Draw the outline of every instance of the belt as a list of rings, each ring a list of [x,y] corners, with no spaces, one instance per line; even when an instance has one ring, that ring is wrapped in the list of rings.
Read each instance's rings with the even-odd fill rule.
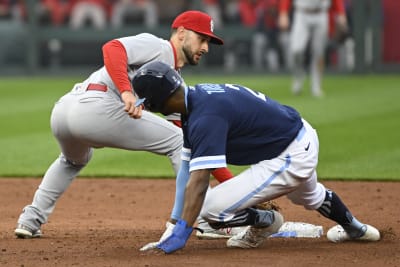
[[[305,13],[308,13],[313,14],[322,12],[324,10],[321,8],[300,8],[301,11]]]
[[[107,86],[102,84],[98,84],[90,83],[87,87],[86,91],[87,90],[91,90],[100,91],[106,92],[107,90]]]

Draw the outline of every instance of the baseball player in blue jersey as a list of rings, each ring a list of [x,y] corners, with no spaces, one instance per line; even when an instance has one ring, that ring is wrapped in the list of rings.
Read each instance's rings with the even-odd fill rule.
[[[181,114],[184,139],[181,167],[178,174],[177,181],[183,193],[181,199],[175,199],[176,215],[179,219],[171,232],[162,238],[156,247],[167,253],[171,253],[184,247],[192,232],[195,221],[199,215],[215,228],[228,227],[250,226],[227,240],[227,247],[250,248],[259,247],[267,237],[277,232],[283,223],[283,217],[279,212],[254,209],[256,204],[285,195],[295,204],[301,205],[310,210],[316,210],[324,216],[338,223],[327,232],[327,238],[335,243],[349,240],[378,241],[381,235],[377,229],[356,219],[334,191],[327,189],[317,181],[316,169],[318,161],[319,143],[316,131],[294,108],[279,103],[260,93],[240,85],[228,84],[198,84],[194,86],[186,86],[178,73],[169,66],[159,62],[152,62],[141,67],[132,82],[138,96],[143,100],[145,109],[167,115],[176,112]],[[248,169],[233,178],[210,189],[209,185],[210,171],[216,168],[227,166],[227,164],[242,165],[251,165]],[[214,127],[210,127],[210,120]]]
[[[94,72],[85,80],[75,85],[72,90],[59,99],[52,110],[51,121],[51,129],[58,142],[61,152],[59,157],[54,161],[46,172],[34,196],[32,203],[24,207],[23,211],[19,217],[15,231],[16,236],[20,238],[41,237],[41,226],[47,222],[56,205],[57,201],[79,173],[89,162],[95,148],[109,147],[137,151],[148,151],[156,154],[167,155],[176,173],[181,165],[180,155],[182,146],[182,130],[171,123],[150,112],[142,111],[141,105],[135,105],[136,99],[131,83],[131,79],[141,65],[154,60],[160,60],[179,71],[186,64],[197,65],[204,54],[208,53],[209,43],[221,45],[224,41],[213,33],[213,22],[210,16],[202,12],[191,10],[179,14],[172,23],[170,40],[165,40],[148,33],[142,33],[137,35],[120,38],[109,41],[103,47],[104,66]],[[220,182],[232,177],[228,169],[219,169],[213,174]]]

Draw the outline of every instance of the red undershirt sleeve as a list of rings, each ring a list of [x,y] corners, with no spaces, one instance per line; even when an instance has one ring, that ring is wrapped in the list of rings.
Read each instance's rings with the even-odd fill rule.
[[[341,15],[345,14],[345,10],[344,6],[343,1],[339,0],[333,0],[332,2],[331,9],[337,14],[341,14]]]
[[[291,0],[281,0],[279,6],[279,11],[282,12],[288,13],[291,7]]]
[[[127,54],[125,49],[121,42],[117,40],[111,40],[104,45],[102,49],[103,53],[103,58],[105,67],[111,78],[114,83],[119,91],[121,93],[125,91],[131,91],[132,87],[128,76],[127,67],[128,66],[127,59]]]

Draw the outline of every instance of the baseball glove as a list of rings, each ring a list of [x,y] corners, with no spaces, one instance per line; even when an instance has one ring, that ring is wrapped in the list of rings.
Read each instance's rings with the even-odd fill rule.
[[[272,200],[268,200],[270,201],[267,201],[260,203],[256,205],[255,206],[256,209],[265,210],[271,210],[280,211],[281,209],[281,208],[276,201]]]

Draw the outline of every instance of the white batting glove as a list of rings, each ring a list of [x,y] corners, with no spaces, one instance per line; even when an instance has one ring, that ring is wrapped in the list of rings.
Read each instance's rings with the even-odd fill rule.
[[[155,242],[151,242],[147,244],[140,248],[140,251],[146,251],[154,249],[158,246],[157,245],[163,241],[171,235],[173,230],[175,226],[175,224],[170,223],[172,222],[167,221],[166,224],[166,229],[159,240],[160,241]]]

